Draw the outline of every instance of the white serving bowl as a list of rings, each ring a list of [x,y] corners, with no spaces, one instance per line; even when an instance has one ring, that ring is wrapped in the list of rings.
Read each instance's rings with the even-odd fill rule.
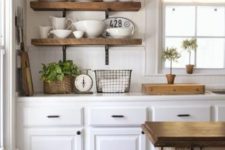
[[[79,39],[83,37],[84,33],[83,31],[74,31],[73,33],[76,39]]]
[[[58,29],[60,30],[53,30],[49,32],[54,35],[55,35],[56,39],[57,38],[63,39],[68,37],[72,32],[71,30],[64,30]]]
[[[106,30],[106,31],[111,37],[116,38],[130,38],[133,34],[133,30],[130,28],[109,28],[107,29]]]
[[[73,24],[77,30],[82,31],[84,32],[87,37],[92,38],[99,37],[104,32],[105,28],[105,23],[103,21],[97,20],[82,20],[84,21],[80,21],[73,23]]]

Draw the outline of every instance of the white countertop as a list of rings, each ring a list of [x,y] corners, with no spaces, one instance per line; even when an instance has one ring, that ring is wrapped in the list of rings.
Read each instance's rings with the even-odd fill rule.
[[[148,95],[141,93],[118,93],[120,94],[114,93],[110,94],[106,93],[102,94],[98,93],[90,94],[57,94],[53,95],[43,94],[35,94],[34,96],[30,97],[18,97],[17,103],[18,102],[31,101],[35,101],[54,100],[75,101],[140,101],[159,101],[178,100],[202,100],[206,101],[207,100],[225,100],[225,94],[216,94],[209,91],[204,94],[200,95]]]

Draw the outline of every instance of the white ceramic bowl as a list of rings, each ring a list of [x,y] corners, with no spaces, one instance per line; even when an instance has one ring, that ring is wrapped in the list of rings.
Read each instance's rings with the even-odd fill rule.
[[[73,23],[76,29],[80,31],[83,31],[87,37],[92,38],[99,37],[104,32],[105,28],[105,23],[103,21],[95,20],[82,20],[84,21],[80,21]]]
[[[106,29],[106,31],[111,37],[116,38],[130,38],[133,34],[133,30],[130,28],[108,28],[110,29]]]
[[[68,37],[72,32],[71,30],[54,30],[50,31],[50,33],[55,35],[56,38],[60,38],[63,39]]]
[[[83,37],[84,33],[83,31],[74,31],[73,33],[76,39],[79,39]]]

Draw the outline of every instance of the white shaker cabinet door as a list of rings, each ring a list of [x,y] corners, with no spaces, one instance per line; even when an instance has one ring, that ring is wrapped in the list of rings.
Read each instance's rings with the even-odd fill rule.
[[[54,129],[38,129],[32,128],[34,129],[26,129],[25,132],[25,140],[24,142],[25,150],[82,150],[82,142],[83,144],[82,136],[82,132],[81,130],[71,129],[58,129],[60,130]]]
[[[100,128],[96,129],[92,129],[90,132],[91,135],[90,140],[90,144],[87,145],[92,145],[87,149],[92,150],[146,150],[146,139],[144,134],[142,134],[142,132],[140,128],[122,128],[118,129],[112,128],[114,129],[108,128]]]
[[[225,121],[225,104],[224,106],[220,106],[216,107],[216,121]]]

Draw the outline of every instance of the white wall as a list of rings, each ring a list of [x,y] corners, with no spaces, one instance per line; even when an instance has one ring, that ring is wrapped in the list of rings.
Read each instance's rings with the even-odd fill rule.
[[[101,69],[133,69],[131,91],[141,91],[141,83],[146,82],[166,82],[165,77],[161,75],[147,76],[144,74],[150,74],[150,72],[155,72],[157,67],[157,63],[155,63],[157,57],[158,41],[158,33],[159,29],[158,20],[158,14],[159,10],[158,4],[158,0],[142,0],[142,9],[138,12],[111,12],[109,16],[126,17],[132,20],[136,25],[136,32],[135,37],[142,38],[143,40],[143,45],[139,46],[129,47],[116,47],[110,48],[110,65],[108,66],[105,65],[105,60],[104,55],[105,51],[103,46],[84,47],[69,47],[67,53],[68,59],[71,59],[82,68]],[[39,38],[38,29],[39,25],[49,25],[49,16],[53,15],[57,16],[61,16],[63,14],[60,12],[42,12],[34,11],[29,7],[30,0],[27,0],[27,7],[26,38],[26,42],[29,50],[30,60],[32,72],[34,83],[34,88],[36,92],[42,92],[42,83],[40,79],[39,71],[42,63],[46,63],[54,61],[57,61],[62,58],[62,53],[60,47],[36,47],[31,45],[31,38]],[[225,85],[225,76],[194,76],[178,75],[176,82],[184,82],[201,83],[209,85]],[[67,15],[72,18],[74,17],[80,20],[85,19],[104,19],[104,12],[69,12]],[[149,59],[149,55],[154,56],[153,59]],[[148,25],[146,23],[148,19]]]

